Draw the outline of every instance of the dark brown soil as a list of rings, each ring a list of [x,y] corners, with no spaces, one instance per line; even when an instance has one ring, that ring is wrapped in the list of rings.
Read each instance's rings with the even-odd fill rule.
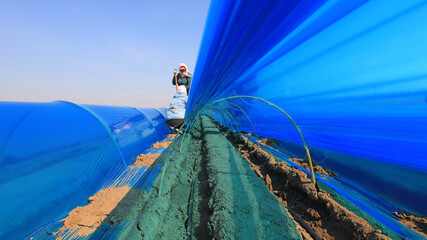
[[[427,238],[427,217],[423,216],[418,216],[402,213],[395,212],[395,213],[399,218],[399,222],[410,228],[415,231]]]
[[[270,146],[272,147],[276,146],[276,139],[270,138],[264,138],[266,139],[258,140],[258,142],[266,146]]]
[[[290,167],[284,162],[277,162],[274,157],[270,155],[260,147],[240,135],[228,132],[227,137],[241,153],[258,176],[263,179],[269,188],[280,200],[296,218],[300,218],[322,239],[391,239],[380,232],[374,229],[366,220],[359,217],[335,201],[327,192],[317,189],[305,173],[297,169]],[[301,163],[305,160],[297,160]],[[319,167],[317,170],[324,170]]]
[[[319,165],[314,161],[313,162],[313,167],[315,172],[318,173],[322,174],[326,176],[332,176],[337,175],[328,168],[324,168]],[[290,158],[289,160],[293,161],[294,162],[305,169],[310,171],[309,162],[309,160],[308,159]]]
[[[313,161],[313,167],[315,172],[328,176],[332,177],[333,176],[337,176],[337,174],[327,167],[323,167],[319,165],[316,161]],[[290,160],[309,171],[311,171],[309,165],[309,160],[306,158],[302,159],[296,158],[292,158],[288,160]],[[261,140],[258,140],[258,144],[259,143],[265,146],[274,147],[276,146],[276,139],[272,138],[265,138]]]

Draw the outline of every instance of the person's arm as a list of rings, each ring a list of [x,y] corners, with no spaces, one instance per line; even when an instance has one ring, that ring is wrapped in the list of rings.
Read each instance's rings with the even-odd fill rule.
[[[176,80],[177,82],[177,71],[178,70],[174,69],[174,74],[172,79],[172,83],[173,85],[177,85]]]

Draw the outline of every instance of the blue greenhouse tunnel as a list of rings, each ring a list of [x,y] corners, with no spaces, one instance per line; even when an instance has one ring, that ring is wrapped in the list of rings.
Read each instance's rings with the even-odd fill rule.
[[[170,130],[165,122],[165,109],[138,108],[108,106],[80,105],[63,101],[46,103],[33,103],[1,102],[0,109],[2,115],[0,137],[0,189],[2,193],[0,211],[0,239],[21,239],[38,228],[63,218],[75,207],[86,203],[89,196],[97,192],[105,182],[116,177],[128,165],[133,163],[138,155],[142,153],[154,143],[165,139]]]
[[[403,212],[423,216],[427,215],[427,95],[427,30],[427,2],[422,0],[398,1],[375,0],[327,1],[294,1],[269,2],[249,1],[212,1],[199,54],[187,108],[187,118],[203,114],[210,115],[229,128],[276,139],[278,148],[292,157],[307,158],[301,135],[290,120],[281,110],[285,111],[296,124],[303,135],[314,160],[324,167],[328,167],[338,174],[333,184],[341,194],[349,196],[351,201],[404,238],[417,239],[423,237],[404,233],[404,227],[393,222],[395,218],[394,212]],[[338,189],[338,184],[358,193],[354,196]],[[370,204],[381,210],[368,209]]]
[[[212,1],[199,53],[186,111],[188,124],[201,114],[207,115],[231,129],[276,139],[276,150],[285,160],[294,157],[307,158],[303,137],[314,161],[335,172],[337,176],[329,178],[316,173],[317,178],[398,235],[403,239],[422,239],[423,237],[396,221],[395,211],[422,216],[427,216],[427,37],[427,0],[396,1],[376,0],[324,0],[250,1]],[[107,182],[115,177],[155,142],[165,139],[169,131],[165,121],[165,109],[83,105],[60,101],[47,103],[0,102],[1,121],[0,128],[0,187],[1,195],[0,216],[7,216],[0,219],[0,239],[19,239],[41,227],[64,217],[75,207],[84,203]]]
[[[229,127],[277,139],[280,146],[298,157],[304,157],[305,153],[301,136],[289,119],[271,104],[279,106],[294,120],[303,134],[315,160],[337,172],[343,181],[392,209],[397,209],[421,215],[427,215],[427,121],[427,44],[424,40],[427,36],[427,28],[423,25],[427,20],[427,2],[416,0],[402,2],[353,0],[349,1],[280,1],[270,4],[253,1],[228,2],[212,1],[198,60],[186,115],[208,114]]]

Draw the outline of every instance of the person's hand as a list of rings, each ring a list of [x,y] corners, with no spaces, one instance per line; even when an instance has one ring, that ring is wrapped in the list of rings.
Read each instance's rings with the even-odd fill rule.
[[[176,74],[177,74],[177,69],[174,69],[173,73]]]

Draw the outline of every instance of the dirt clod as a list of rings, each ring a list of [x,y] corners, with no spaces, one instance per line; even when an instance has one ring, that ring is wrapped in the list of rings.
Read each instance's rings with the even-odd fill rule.
[[[320,219],[321,215],[320,217],[320,214],[313,209],[311,208],[309,208],[308,207],[307,212],[313,220],[314,218],[315,220]]]

